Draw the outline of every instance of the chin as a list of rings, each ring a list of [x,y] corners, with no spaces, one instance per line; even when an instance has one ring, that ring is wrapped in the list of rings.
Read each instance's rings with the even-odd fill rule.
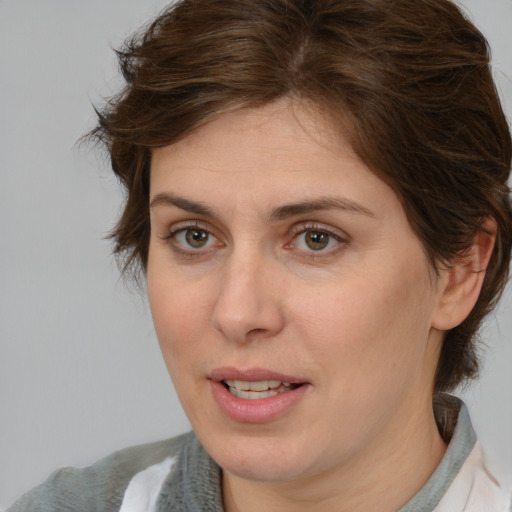
[[[207,442],[205,447],[212,457],[221,467],[225,471],[240,478],[248,480],[266,482],[281,482],[293,480],[305,475],[311,471],[307,459],[307,447],[300,443],[302,448],[278,438],[241,436],[236,440],[236,434],[231,436],[228,443],[220,443],[210,447]]]
[[[283,460],[277,462],[273,457],[268,460],[226,460],[224,464],[220,464],[223,470],[242,479],[253,481],[266,482],[284,482],[296,480],[304,475],[304,468],[299,467],[296,462]]]

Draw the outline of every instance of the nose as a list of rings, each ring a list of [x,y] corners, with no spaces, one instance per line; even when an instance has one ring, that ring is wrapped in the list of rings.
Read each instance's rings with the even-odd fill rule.
[[[225,264],[220,276],[219,294],[213,308],[212,317],[213,326],[227,339],[239,343],[245,343],[255,339],[269,338],[279,333],[284,325],[284,314],[282,304],[284,297],[279,291],[282,277],[276,263],[263,256],[241,257],[233,253]]]

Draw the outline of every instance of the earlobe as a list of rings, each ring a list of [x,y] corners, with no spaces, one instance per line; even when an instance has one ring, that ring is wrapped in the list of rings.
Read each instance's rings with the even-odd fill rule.
[[[496,229],[496,221],[492,218],[487,218],[481,224],[481,228],[476,233],[470,250],[466,253],[449,268],[445,270],[442,286],[443,290],[433,317],[432,328],[445,331],[453,328],[460,324],[469,315],[477,300],[481,290],[487,267],[491,257],[494,246]]]

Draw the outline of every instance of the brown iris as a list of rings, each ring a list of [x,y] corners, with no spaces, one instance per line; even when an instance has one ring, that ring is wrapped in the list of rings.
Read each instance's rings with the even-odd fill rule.
[[[189,246],[195,248],[201,248],[205,246],[208,241],[209,237],[209,232],[199,229],[187,229],[185,236],[186,241]]]
[[[320,231],[309,231],[305,233],[305,242],[307,246],[311,249],[316,251],[324,249],[328,245],[330,236],[328,234]]]

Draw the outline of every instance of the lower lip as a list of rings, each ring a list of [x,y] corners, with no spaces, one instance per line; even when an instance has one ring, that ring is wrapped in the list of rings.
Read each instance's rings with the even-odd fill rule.
[[[211,385],[214,398],[223,413],[229,418],[234,421],[242,423],[266,423],[277,419],[283,415],[299,401],[310,385],[304,384],[292,390],[279,393],[271,397],[253,400],[243,399],[236,397],[230,393],[222,382],[210,380]]]

